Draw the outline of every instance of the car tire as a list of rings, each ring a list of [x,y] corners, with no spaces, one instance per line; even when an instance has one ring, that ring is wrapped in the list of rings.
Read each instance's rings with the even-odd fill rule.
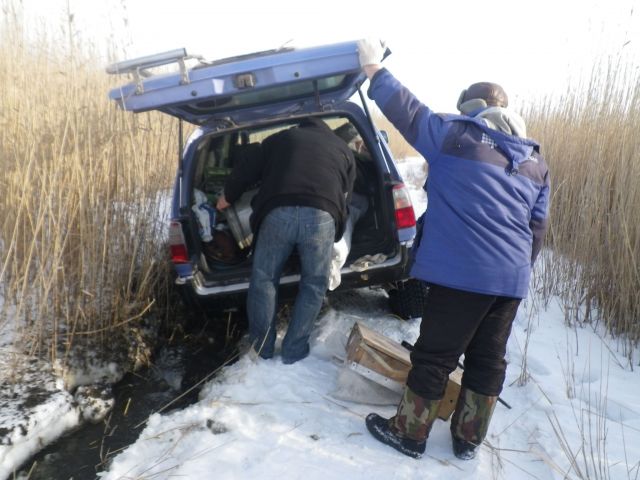
[[[388,291],[390,309],[393,314],[405,320],[422,317],[423,311],[426,301],[428,289],[422,281],[414,279],[410,279],[403,282],[398,282],[395,288]]]

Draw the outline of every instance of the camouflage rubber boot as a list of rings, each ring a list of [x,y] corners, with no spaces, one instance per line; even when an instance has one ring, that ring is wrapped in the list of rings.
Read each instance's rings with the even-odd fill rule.
[[[455,456],[461,459],[467,460],[475,458],[477,448],[483,441],[487,433],[489,425],[497,400],[497,396],[485,396],[463,387],[460,392],[454,413],[451,422],[451,432],[453,443],[453,448]]]
[[[378,440],[413,458],[420,458],[426,449],[426,441],[438,411],[440,400],[429,400],[422,398],[406,387],[396,414],[388,420],[374,413],[369,414],[366,419],[366,425],[371,434]]]

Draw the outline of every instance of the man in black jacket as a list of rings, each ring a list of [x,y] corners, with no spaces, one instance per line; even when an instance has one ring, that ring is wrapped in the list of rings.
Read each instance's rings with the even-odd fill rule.
[[[251,225],[254,236],[253,266],[247,301],[250,340],[261,358],[271,358],[274,354],[276,334],[275,327],[278,285],[284,264],[295,248],[300,258],[301,272],[299,290],[281,352],[283,363],[291,364],[305,357],[309,354],[309,337],[327,288],[333,243],[342,237],[347,217],[347,206],[352,192],[355,175],[355,161],[350,148],[319,118],[308,118],[295,127],[279,132],[262,142],[261,155],[252,155],[237,165],[225,185],[224,194],[217,202],[217,209],[222,210],[237,200],[246,189],[260,181],[260,188],[252,203]]]

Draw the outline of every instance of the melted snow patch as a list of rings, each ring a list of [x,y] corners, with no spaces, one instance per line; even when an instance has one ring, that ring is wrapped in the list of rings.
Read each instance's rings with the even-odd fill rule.
[[[22,355],[13,354],[0,356],[1,385],[0,392],[0,478],[6,478],[35,452],[55,440],[66,431],[78,425],[80,420],[78,410],[71,395],[63,389],[62,384],[53,373],[48,363]]]

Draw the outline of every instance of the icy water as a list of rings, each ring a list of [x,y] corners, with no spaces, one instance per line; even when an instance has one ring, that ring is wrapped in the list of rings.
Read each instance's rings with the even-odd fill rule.
[[[127,374],[113,389],[115,404],[112,410],[103,421],[96,424],[87,423],[44,449],[23,465],[22,470],[16,478],[24,480],[84,480],[97,478],[97,474],[105,469],[110,459],[121,450],[135,441],[143,429],[145,420],[154,412],[161,410],[165,413],[175,409],[181,409],[197,400],[200,385],[193,387],[231,358],[235,357],[235,344],[244,327],[242,320],[234,321],[230,332],[226,319],[216,319],[205,326],[192,321],[188,330],[170,340],[166,339],[158,346],[152,366],[139,372]]]

